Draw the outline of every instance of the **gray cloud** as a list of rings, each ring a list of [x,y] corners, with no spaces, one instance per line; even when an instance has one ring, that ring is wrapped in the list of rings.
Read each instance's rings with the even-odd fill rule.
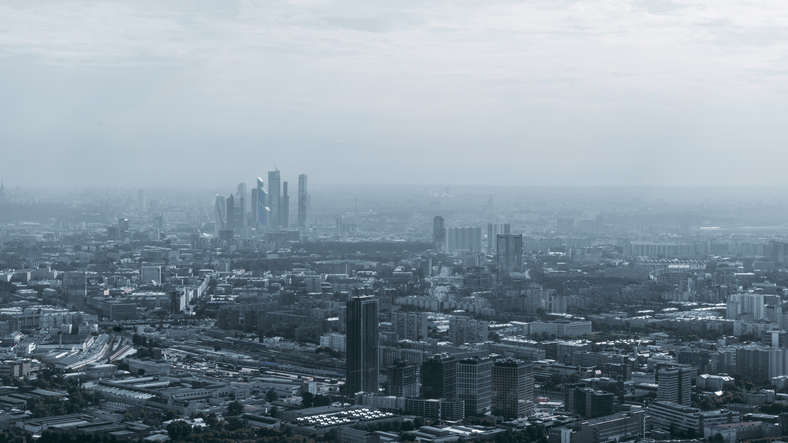
[[[618,184],[785,183],[776,164],[784,159],[788,54],[788,5],[783,2],[629,0],[569,1],[540,0],[529,2],[364,2],[360,1],[114,2],[20,2],[0,4],[0,147],[9,152],[24,149],[38,160],[12,170],[0,164],[0,173],[11,183],[38,184],[46,174],[64,183],[99,184],[118,166],[131,166],[128,185],[247,182],[276,162],[283,171],[308,172],[318,181],[339,182],[497,183]],[[745,180],[735,173],[743,168],[765,168],[769,173]]]

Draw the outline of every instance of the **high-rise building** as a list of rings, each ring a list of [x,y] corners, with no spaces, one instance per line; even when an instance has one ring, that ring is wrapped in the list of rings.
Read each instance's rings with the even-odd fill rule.
[[[419,341],[425,339],[428,333],[428,314],[419,312],[397,312],[392,315],[392,325],[398,340],[406,340]]]
[[[284,229],[289,229],[289,205],[288,182],[284,181],[282,184],[282,192],[280,214],[280,226]]]
[[[486,342],[488,339],[489,322],[466,317],[452,317],[449,322],[449,336],[452,343],[456,345],[462,345],[468,343],[477,343]]]
[[[264,183],[262,179],[258,177],[257,182],[255,206],[255,229],[261,230],[267,226],[269,209],[267,206],[268,196],[267,192],[264,188]]]
[[[307,224],[307,203],[308,198],[307,179],[307,174],[300,174],[298,178],[299,179],[298,186],[298,228],[305,231]]]
[[[656,381],[658,385],[657,398],[660,401],[664,401],[671,402],[687,406],[691,406],[691,378],[696,372],[694,368],[686,366],[663,366],[656,369]]]
[[[441,216],[435,216],[433,222],[433,248],[435,252],[446,252],[446,231],[444,218]]]
[[[226,229],[226,205],[225,198],[219,195],[216,195],[215,200],[215,220],[216,228],[217,232]]]
[[[611,415],[615,412],[614,403],[615,395],[614,393],[587,388],[583,383],[567,386],[565,394],[565,407],[567,411],[577,414],[585,418],[595,418]]]
[[[487,250],[488,254],[492,254],[497,252],[497,236],[503,234],[510,234],[510,224],[487,224]]]
[[[231,194],[226,200],[226,222],[225,226],[227,230],[233,230],[237,228],[235,219],[236,213],[236,209],[234,196]]]
[[[146,199],[145,190],[141,189],[139,190],[138,191],[138,208],[141,213],[147,212],[146,211]]]
[[[470,415],[483,414],[491,409],[491,396],[492,374],[493,361],[488,357],[473,356],[459,361],[457,365],[456,378],[456,397],[465,401],[465,415]]]
[[[526,417],[534,412],[534,388],[533,365],[524,361],[512,358],[505,358],[494,362],[492,369],[491,410],[493,415],[502,416],[507,419]]]
[[[246,210],[247,192],[247,188],[246,183],[239,183],[237,187],[238,202],[237,203],[237,211],[239,215],[237,219],[238,228],[241,228],[246,225]]]
[[[273,229],[278,229],[280,226],[281,194],[281,186],[280,173],[278,170],[268,171],[268,199],[270,211],[269,227]]]
[[[351,396],[358,392],[377,393],[379,382],[379,339],[378,300],[372,296],[354,296],[347,301],[346,321],[347,339],[346,394]]]
[[[5,202],[5,191],[3,179],[0,179],[0,204],[6,203]]]
[[[129,220],[130,219],[124,218],[119,218],[118,221],[118,233],[120,238],[125,238],[125,237],[129,230],[130,225]]]
[[[388,368],[388,376],[387,395],[399,397],[417,397],[419,392],[419,384],[418,367],[409,361],[405,360],[396,360],[394,364]]]
[[[453,399],[456,394],[456,382],[457,360],[455,356],[443,353],[435,355],[429,358],[422,363],[420,372],[421,380],[421,395],[426,398],[437,399],[443,398],[448,399]]]
[[[522,254],[523,248],[522,235],[504,234],[497,237],[497,262],[499,271],[508,274],[514,272],[522,272]]]

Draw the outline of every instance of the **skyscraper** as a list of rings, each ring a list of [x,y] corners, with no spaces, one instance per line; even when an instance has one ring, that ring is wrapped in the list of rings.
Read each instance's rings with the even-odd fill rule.
[[[255,229],[262,230],[268,225],[268,213],[269,209],[267,206],[268,195],[264,187],[264,182],[259,176],[257,179],[256,206],[255,217]]]
[[[435,355],[429,358],[422,363],[420,372],[421,380],[421,393],[423,397],[433,399],[445,398],[446,399],[454,399],[456,391],[456,381],[457,361],[455,356],[444,353]]]
[[[522,250],[523,248],[522,235],[504,234],[497,236],[497,260],[499,271],[508,274],[514,272],[522,272]]]
[[[278,229],[280,225],[281,193],[281,189],[280,173],[278,170],[268,171],[268,199],[270,211],[270,220],[269,226],[273,229]]]
[[[446,252],[446,231],[444,222],[444,218],[441,216],[435,216],[433,223],[433,248],[435,252]]]
[[[224,197],[216,194],[215,201],[215,220],[216,228],[217,232],[225,229],[226,221],[226,203]]]
[[[225,227],[229,230],[232,230],[236,228],[235,217],[235,200],[232,194],[226,199],[226,223]]]
[[[347,303],[346,321],[347,339],[346,394],[351,396],[358,392],[377,393],[379,381],[379,345],[378,300],[372,296],[353,296]]]
[[[534,409],[534,388],[533,365],[511,357],[494,361],[492,373],[491,409],[493,415],[500,415],[507,419],[521,418],[533,413]]]
[[[465,401],[465,410],[466,416],[471,415],[482,414],[489,410],[491,406],[491,395],[492,373],[493,361],[488,357],[473,356],[459,361],[457,365],[456,392],[456,397]]]
[[[284,181],[282,184],[282,192],[280,214],[280,226],[284,229],[289,229],[289,207],[288,182]]]
[[[307,198],[308,193],[307,186],[307,174],[300,174],[298,178],[299,179],[298,186],[298,228],[302,230],[306,230],[307,218]]]
[[[237,211],[239,215],[237,219],[237,227],[240,228],[246,225],[246,210],[247,192],[247,188],[246,183],[239,183],[237,187],[238,202],[237,203]]]

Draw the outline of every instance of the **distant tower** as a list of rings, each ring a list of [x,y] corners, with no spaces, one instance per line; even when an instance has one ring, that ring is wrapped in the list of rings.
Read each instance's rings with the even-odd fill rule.
[[[226,229],[231,230],[236,229],[235,216],[235,200],[232,194],[226,199]]]
[[[280,220],[280,224],[283,229],[289,229],[289,203],[288,186],[288,182],[284,181],[282,184],[282,192],[280,213],[281,215]]]
[[[268,194],[264,187],[264,181],[258,176],[257,181],[255,209],[255,227],[258,231],[258,232],[266,227],[268,223],[268,215],[269,209],[267,206]]]
[[[237,187],[238,202],[237,203],[238,209],[237,211],[239,215],[237,219],[238,228],[245,226],[246,214],[247,188],[246,183],[239,183]]]
[[[225,217],[226,209],[226,205],[225,198],[219,195],[216,195],[215,200],[215,220],[216,228],[217,232],[225,229],[226,223],[226,215]]]
[[[281,194],[281,188],[280,173],[278,170],[268,171],[268,189],[269,199],[268,197],[270,212],[270,227],[275,230],[279,228],[280,224]]]
[[[302,230],[306,230],[307,220],[307,198],[308,193],[307,186],[307,174],[302,174],[297,178],[299,179],[298,186],[298,228]]]
[[[141,189],[139,190],[138,191],[138,206],[141,213],[147,212],[146,211],[146,199],[145,190]]]
[[[522,272],[522,250],[523,248],[522,235],[504,234],[497,236],[497,262],[500,271],[507,274],[514,272]]]
[[[347,323],[347,341],[346,352],[347,356],[346,375],[346,395],[351,396],[358,392],[377,393],[379,382],[379,345],[378,300],[372,296],[357,296],[350,299],[347,303],[346,319]]]
[[[3,179],[0,179],[0,204],[6,203],[5,202],[5,191]]]
[[[433,248],[435,252],[446,252],[446,231],[444,223],[444,218],[441,216],[435,216],[433,223]]]

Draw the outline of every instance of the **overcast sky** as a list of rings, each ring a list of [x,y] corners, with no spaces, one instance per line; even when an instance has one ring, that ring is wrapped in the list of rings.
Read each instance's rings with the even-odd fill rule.
[[[788,185],[788,2],[783,0],[457,1],[179,1],[57,2],[9,0],[0,3],[0,172],[7,186],[215,186],[232,187],[278,166],[285,180],[296,182],[298,173],[308,173],[313,183],[380,183],[558,185]]]

